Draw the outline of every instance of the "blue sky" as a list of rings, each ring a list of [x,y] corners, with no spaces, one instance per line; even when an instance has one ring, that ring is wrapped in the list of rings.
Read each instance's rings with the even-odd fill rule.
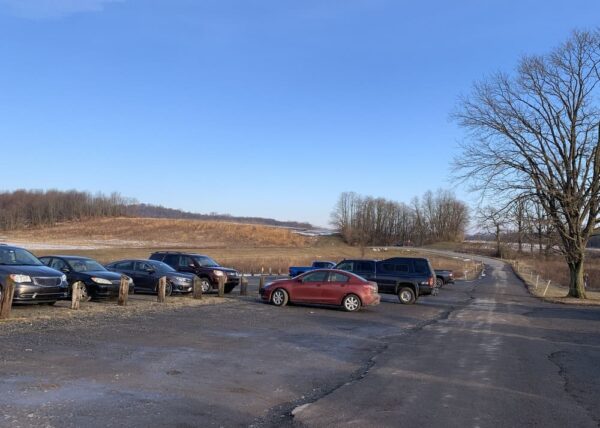
[[[325,226],[338,195],[347,190],[406,202],[429,189],[450,188],[469,203],[476,199],[451,180],[449,164],[464,133],[448,119],[459,95],[467,93],[473,81],[498,70],[511,71],[522,54],[545,52],[564,40],[572,29],[592,29],[599,25],[600,1],[505,1],[277,0],[0,0],[0,130],[2,189],[51,188],[109,192],[116,191],[140,201],[198,212],[216,212],[306,221]]]

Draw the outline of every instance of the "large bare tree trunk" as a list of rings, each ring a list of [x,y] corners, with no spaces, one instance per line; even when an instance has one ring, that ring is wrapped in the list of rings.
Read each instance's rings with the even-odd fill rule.
[[[570,274],[569,292],[568,296],[573,297],[585,299],[586,297],[584,278],[584,272],[583,267],[584,265],[583,258],[578,260],[568,262]]]

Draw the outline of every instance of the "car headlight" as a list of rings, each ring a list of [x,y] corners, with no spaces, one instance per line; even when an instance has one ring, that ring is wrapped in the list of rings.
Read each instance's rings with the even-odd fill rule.
[[[173,278],[178,282],[189,283],[191,282],[191,279],[183,277],[177,277]]]
[[[91,280],[96,283],[101,284],[111,285],[112,283],[111,281],[103,278],[93,277],[92,276]]]
[[[31,277],[27,275],[17,274],[11,274],[10,277],[15,283],[28,283],[32,282]]]
[[[219,277],[224,275],[223,271],[217,270],[213,270],[213,273],[214,275]]]

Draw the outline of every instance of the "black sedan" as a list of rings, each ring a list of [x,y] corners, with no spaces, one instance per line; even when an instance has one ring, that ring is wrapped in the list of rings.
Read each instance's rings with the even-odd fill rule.
[[[45,256],[39,258],[44,264],[65,274],[68,282],[71,286],[78,282],[82,284],[81,291],[81,301],[87,301],[94,299],[117,297],[119,293],[121,275],[110,271],[93,259],[76,256]],[[133,281],[129,279],[129,293],[134,293],[134,288]]]
[[[112,271],[122,273],[132,278],[135,285],[136,293],[146,292],[147,293],[157,293],[159,279],[165,275],[167,279],[166,296],[175,293],[188,293],[192,291],[193,274],[178,272],[168,265],[162,262],[154,260],[135,260],[129,259],[112,262],[105,267]]]

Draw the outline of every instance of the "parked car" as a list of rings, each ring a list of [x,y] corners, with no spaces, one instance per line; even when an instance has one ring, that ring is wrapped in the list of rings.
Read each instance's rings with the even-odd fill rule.
[[[289,267],[289,276],[293,278],[301,274],[312,270],[321,269],[330,269],[334,267],[336,263],[329,261],[313,261],[311,266],[295,266]]]
[[[193,253],[188,253],[172,251],[159,251],[151,254],[150,259],[164,262],[179,272],[191,273],[197,275],[201,281],[202,292],[205,293],[212,289],[217,290],[219,277],[225,277],[225,293],[229,293],[240,283],[240,276],[239,272],[233,269],[220,266],[216,261],[205,255]]]
[[[70,298],[72,285],[78,282],[82,284],[80,295],[80,300],[87,301],[94,299],[104,299],[118,296],[119,294],[121,275],[107,270],[104,266],[92,259],[84,257],[52,255],[39,258],[44,264],[65,274],[69,285],[69,296]],[[133,294],[134,290],[133,281],[129,277],[129,285],[128,292]]]
[[[427,258],[423,258],[396,257],[383,260],[344,260],[336,265],[336,269],[352,272],[370,281],[376,282],[379,288],[379,293],[392,294],[397,295],[401,303],[406,304],[414,304],[420,295],[429,294],[433,292],[435,285],[435,273]]]
[[[112,271],[121,273],[129,276],[133,279],[136,293],[157,293],[159,281],[161,277],[166,276],[167,280],[166,289],[166,295],[170,295],[173,293],[188,293],[192,291],[194,274],[179,273],[167,264],[154,260],[148,260],[131,259],[115,261],[106,265],[107,269]]]
[[[351,312],[357,311],[363,306],[377,305],[380,301],[377,284],[366,280],[349,272],[329,269],[320,269],[311,271],[294,278],[275,281],[267,284],[259,290],[262,299],[277,306],[285,306],[288,302],[317,304],[341,306],[345,310]]]
[[[435,270],[436,280],[436,286],[437,288],[441,288],[446,284],[450,283],[454,283],[454,278],[453,271],[451,270],[447,270],[437,269]]]
[[[0,295],[4,292],[8,278],[11,278],[15,286],[13,298],[13,303],[42,303],[51,305],[68,296],[68,285],[66,275],[45,265],[41,261],[28,251],[22,248],[0,244]]]

